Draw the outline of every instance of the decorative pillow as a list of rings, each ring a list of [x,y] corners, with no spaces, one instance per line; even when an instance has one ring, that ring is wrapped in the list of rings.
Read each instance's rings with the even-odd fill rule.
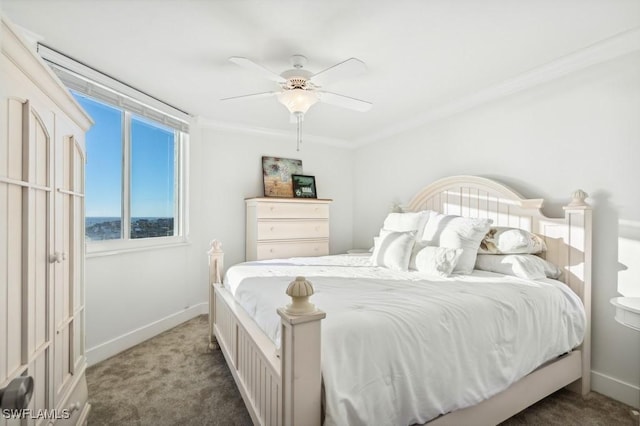
[[[547,277],[556,279],[560,277],[562,272],[557,266],[536,255],[526,254],[496,255],[478,254],[475,265],[476,269],[505,274],[527,279],[538,279]]]
[[[419,211],[421,212],[393,213],[389,213],[385,219],[383,226],[383,229],[396,232],[401,232],[416,231],[420,236],[424,228],[430,217],[431,211]]]
[[[435,276],[448,277],[452,272],[457,264],[459,259],[463,252],[463,249],[456,249],[441,247],[426,246],[420,249],[416,254],[414,260],[415,269],[420,272]]]
[[[518,228],[500,227],[491,227],[481,243],[478,253],[489,254],[533,254],[540,253],[547,250],[546,244],[540,236]]]
[[[374,265],[401,271],[407,271],[412,251],[415,241],[415,232],[394,232],[381,230],[379,237],[374,239],[375,243],[373,253],[371,258]]]
[[[463,251],[452,273],[468,274],[472,272],[475,262],[478,249],[482,240],[489,229],[492,222],[492,219],[483,219],[467,218],[458,216],[441,214],[436,212],[432,212],[423,232],[421,240],[429,246],[436,246],[463,250]]]

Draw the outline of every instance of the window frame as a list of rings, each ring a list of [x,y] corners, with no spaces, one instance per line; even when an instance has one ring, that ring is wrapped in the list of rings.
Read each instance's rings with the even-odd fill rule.
[[[131,238],[131,169],[132,165],[131,152],[133,142],[131,128],[131,122],[133,118],[146,120],[164,127],[168,127],[120,107],[112,105],[83,93],[74,90],[79,96],[86,97],[93,101],[104,103],[110,107],[118,109],[122,115],[121,142],[122,146],[121,171],[121,234],[120,238],[105,240],[86,240],[86,249],[87,255],[107,254],[114,252],[121,252],[184,244],[188,242],[185,231],[186,227],[186,210],[185,195],[186,191],[185,172],[187,165],[185,152],[189,137],[184,131],[173,128],[174,140],[174,196],[175,200],[173,209],[174,221],[174,235],[165,237]],[[88,162],[91,156],[87,155]]]
[[[189,128],[192,120],[190,115],[184,112],[60,53],[39,43],[38,51],[53,72],[70,91],[74,91],[79,95],[117,109],[122,113],[123,120],[121,141],[122,150],[121,227],[121,238],[106,240],[86,240],[86,256],[90,257],[116,254],[134,251],[162,248],[188,244],[188,210]],[[165,237],[131,238],[131,149],[132,145],[131,128],[131,121],[133,117],[151,122],[174,131],[174,235]],[[93,96],[92,89],[96,90],[100,95]]]

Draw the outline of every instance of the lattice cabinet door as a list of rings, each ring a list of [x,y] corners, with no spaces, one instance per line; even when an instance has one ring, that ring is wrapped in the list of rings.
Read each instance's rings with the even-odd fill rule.
[[[2,207],[0,211],[0,262],[5,273],[0,273],[0,292],[8,296],[0,299],[6,316],[2,315],[0,328],[6,331],[2,342],[6,349],[0,356],[0,381],[5,383],[20,375],[33,376],[35,387],[30,407],[46,409],[53,408],[52,395],[48,386],[51,378],[52,352],[50,317],[53,302],[51,289],[52,205],[52,117],[45,108],[40,110],[30,101],[13,98],[5,99],[7,137],[0,140],[0,198]],[[28,424],[40,424],[39,420],[27,419]]]
[[[56,170],[56,182],[55,195],[56,199],[55,230],[55,251],[61,254],[62,260],[55,268],[55,283],[54,296],[56,301],[55,308],[55,354],[54,377],[56,401],[60,400],[67,391],[84,357],[84,298],[82,282],[83,276],[82,264],[84,253],[84,153],[76,137],[63,125],[67,123],[59,122],[57,128],[60,135],[59,152],[56,152],[56,164],[61,165]]]

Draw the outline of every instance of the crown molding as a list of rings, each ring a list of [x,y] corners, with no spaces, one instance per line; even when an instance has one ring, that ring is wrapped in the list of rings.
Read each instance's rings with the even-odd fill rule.
[[[410,119],[385,128],[356,139],[351,143],[357,148],[436,121],[441,120],[462,112],[553,80],[600,63],[640,50],[640,26],[623,32],[541,66],[495,85],[479,91],[473,94],[428,110]]]
[[[197,116],[195,122],[196,125],[203,128],[208,128],[246,134],[260,135],[282,139],[290,139],[294,144],[296,139],[296,132],[248,125],[240,123],[218,121],[202,116]],[[354,149],[353,142],[345,139],[327,137],[309,134],[303,134],[303,144],[308,142],[317,143],[333,146],[345,149]]]

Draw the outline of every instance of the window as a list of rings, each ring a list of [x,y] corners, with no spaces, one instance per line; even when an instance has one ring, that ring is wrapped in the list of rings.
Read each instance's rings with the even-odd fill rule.
[[[178,181],[176,161],[179,157],[180,132],[77,92],[72,92],[77,100],[91,116],[95,123],[86,136],[87,161],[86,170],[86,198],[85,203],[86,221],[85,234],[88,241],[169,237],[179,235],[177,186]]]
[[[175,112],[171,107],[43,46],[39,46],[39,52],[50,64],[53,70],[71,90],[72,95],[92,118],[95,124],[87,133],[85,138],[87,155],[85,195],[85,235],[89,252],[117,249],[143,247],[182,241],[185,227],[183,208],[185,196],[183,180],[188,129],[185,112],[169,115],[164,110]]]

